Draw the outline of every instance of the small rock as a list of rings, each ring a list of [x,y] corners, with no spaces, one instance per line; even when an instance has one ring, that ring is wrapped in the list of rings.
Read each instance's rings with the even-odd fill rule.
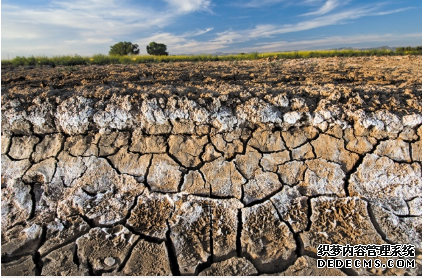
[[[277,174],[278,173],[284,183],[284,184],[293,185],[303,180],[307,167],[305,163],[301,161],[291,161],[281,165],[279,165]]]
[[[102,134],[99,140],[98,144],[99,152],[99,156],[106,156],[114,154],[120,147],[125,146],[128,144],[129,133],[127,132],[114,132],[110,133]]]
[[[12,141],[12,143],[9,152],[10,157],[11,157],[18,160],[22,159],[26,159],[30,158],[34,148],[34,145],[38,143],[39,142],[39,138],[35,136],[24,136],[20,137],[13,137],[11,141]]]
[[[191,170],[185,175],[183,185],[182,184],[181,192],[185,192],[191,194],[203,196],[209,196],[210,194],[210,186],[206,184],[201,174],[197,169],[197,171]]]
[[[271,197],[271,201],[274,205],[283,220],[288,222],[292,228],[292,230],[296,233],[306,229],[308,225],[308,202],[307,204],[308,197],[302,196],[296,188],[285,185],[281,191]]]
[[[50,135],[46,135],[42,141],[36,146],[35,151],[32,155],[33,160],[37,163],[47,158],[57,156],[62,147],[62,144],[64,137],[61,133],[58,133]]]
[[[313,153],[313,149],[311,145],[312,144],[307,143],[297,148],[292,149],[292,158],[295,160],[303,160],[315,158],[315,154]]]
[[[167,192],[177,192],[179,184],[181,179],[182,173],[180,170],[180,166],[171,158],[166,154],[154,154],[152,160],[151,165],[148,171],[147,181],[152,191]]]
[[[232,157],[233,157],[237,154],[241,154],[243,151],[244,147],[242,141],[239,139],[231,138],[227,139],[230,141],[225,140],[227,136],[227,134],[221,134],[219,133],[212,136],[211,137],[211,141],[216,148],[221,152],[222,152],[226,160]]]
[[[288,161],[290,161],[290,156],[289,151],[281,151],[283,152],[266,153],[262,154],[262,158],[260,164],[264,171],[277,172],[278,168],[278,166],[283,164]]]
[[[78,251],[77,252],[79,260],[83,267],[87,268],[89,263],[96,273],[99,271],[106,271],[117,270],[121,263],[122,263],[133,244],[138,240],[139,236],[132,234],[128,229],[121,225],[119,225],[112,228],[94,228],[89,231],[89,233],[77,239],[76,243],[78,247]],[[111,264],[114,259],[114,262],[111,266]]]
[[[347,151],[344,146],[344,140],[335,138],[329,135],[321,134],[317,139],[311,142],[311,143],[315,150],[315,153],[318,158],[322,158],[330,161],[342,164],[342,167],[345,172],[349,171],[353,168],[359,157],[357,154]]]
[[[111,257],[108,257],[104,259],[104,263],[108,266],[110,267],[114,265],[115,263],[115,259]]]
[[[164,241],[160,244],[144,241],[146,240],[141,239],[136,245],[132,251],[130,257],[122,271],[120,275],[143,276],[170,276],[172,275],[167,249]]]
[[[33,164],[31,167],[26,173],[23,178],[23,181],[29,183],[35,182],[42,183],[47,183],[51,182],[52,179],[56,169],[56,159],[54,158],[50,158],[39,162],[41,163]]]
[[[89,275],[88,269],[80,269],[79,266],[74,263],[74,256],[76,245],[73,241],[72,243],[68,244],[53,251],[42,258],[43,266],[41,276],[85,276]]]
[[[207,136],[200,137],[194,136],[171,135],[168,140],[169,147],[169,153],[177,159],[178,159],[183,166],[188,167],[194,167],[198,166],[201,162],[200,155],[203,151],[204,145],[208,144],[208,140]]]
[[[3,155],[7,153],[8,152],[11,141],[11,137],[7,135],[2,135],[1,138],[1,154]]]
[[[172,199],[166,195],[155,193],[150,193],[152,194],[139,196],[136,206],[131,212],[129,219],[127,220],[127,224],[136,231],[145,235],[161,239],[166,239],[166,233],[168,230],[167,221],[170,217],[174,209],[174,205]]]
[[[282,139],[279,131],[272,132],[272,131],[257,129],[253,134],[251,139],[249,140],[248,145],[263,152],[274,152],[286,150],[286,148],[283,140]]]
[[[308,141],[314,138],[318,135],[318,131],[316,128],[312,127],[308,127],[296,128],[292,128],[287,131],[281,133],[285,142],[286,145],[291,149],[296,148],[302,145]]]
[[[1,227],[2,233],[12,226],[18,223],[23,222],[29,218],[32,211],[32,200],[30,192],[31,190],[31,186],[25,184],[20,180],[10,180],[7,185],[7,187],[1,189]]]
[[[321,158],[319,159],[309,160],[305,162],[308,169],[305,172],[304,179],[300,184],[299,182],[298,188],[303,195],[311,196],[321,194],[335,194],[342,197],[345,196],[344,186],[344,182],[345,174],[339,165],[335,163],[329,162]]]
[[[1,272],[2,276],[35,276],[36,274],[36,266],[33,261],[32,256],[26,256],[22,257],[17,260],[10,262],[1,264]]]
[[[422,214],[422,197],[417,197],[409,201],[407,201],[407,204],[409,208],[409,214],[415,216],[421,216]]]
[[[3,256],[12,257],[26,255],[35,253],[40,242],[42,234],[42,226],[35,224],[26,224],[24,225],[17,225],[6,231],[7,232],[2,233],[1,252],[2,258]]]
[[[407,143],[400,139],[396,139],[398,140],[389,140],[380,142],[380,143],[377,147],[374,153],[380,156],[386,156],[393,160],[400,162],[405,162],[410,163],[411,161],[409,146],[409,143]]]
[[[28,159],[16,161],[10,160],[7,155],[1,155],[1,169],[2,187],[5,187],[6,182],[9,180],[18,179],[22,177],[29,167],[30,169],[31,163]]]
[[[214,146],[210,143],[205,146],[205,150],[201,157],[203,162],[210,162],[220,157],[221,155],[220,153],[215,150]]]
[[[67,242],[70,242],[83,235],[90,230],[90,226],[79,216],[72,216],[64,220],[56,219],[52,222],[47,225],[46,236],[46,240],[43,244],[38,250],[41,256],[44,256],[53,250]]]
[[[242,175],[238,171],[235,166],[233,162],[227,162],[224,158],[221,158],[205,164],[200,170],[205,178],[207,184],[211,189],[211,193],[213,196],[226,197],[230,197],[232,196],[238,199],[242,198],[241,197],[241,185],[245,183],[246,181]]]
[[[296,259],[295,253],[296,247],[296,243],[290,230],[285,223],[281,222],[277,213],[270,201],[263,202],[265,203],[242,209],[242,214],[243,228],[241,236],[241,246],[243,256],[249,256],[252,260],[253,265],[261,272],[270,272],[283,271],[290,263]]]
[[[120,149],[116,154],[108,157],[110,161],[111,161],[115,168],[117,168],[120,173],[128,174],[134,176],[139,182],[143,182],[145,178],[147,171],[151,158],[150,154],[145,155],[141,155],[133,153],[127,151],[127,146]]]
[[[245,154],[237,155],[235,160],[235,164],[238,169],[246,179],[250,179],[254,178],[254,174],[259,168],[260,170],[259,163],[260,159],[262,158],[262,154],[260,153],[255,149],[249,146],[248,146]]]
[[[279,180],[277,174],[270,172],[264,172],[259,168],[254,174],[254,178],[249,180],[248,182],[243,185],[244,191],[243,201],[246,206],[253,202],[261,200],[271,195],[282,187],[282,185]]]

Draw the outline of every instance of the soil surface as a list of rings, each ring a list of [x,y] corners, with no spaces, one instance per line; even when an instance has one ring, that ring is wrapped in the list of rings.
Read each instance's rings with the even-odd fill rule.
[[[1,67],[1,121],[2,275],[366,275],[421,275],[422,255],[422,189],[421,185],[422,151],[422,56],[395,56],[391,57],[321,58],[289,60],[268,59],[252,61],[56,67]],[[316,268],[320,257],[348,259],[354,264],[343,268]],[[355,259],[368,260],[367,248],[383,266],[355,266]],[[402,244],[410,246],[386,257],[381,256],[386,249],[372,246]],[[348,244],[370,246],[356,250],[355,258],[335,251]],[[334,251],[322,256],[320,244],[334,244]],[[398,260],[406,265],[398,268],[385,265]]]
[[[349,103],[354,94],[364,100],[360,108],[368,110],[386,109],[393,112],[421,112],[422,61],[420,56],[398,56],[394,57],[332,58],[320,58],[289,60],[274,60],[268,59],[257,61],[166,63],[154,64],[56,67],[4,67],[1,74],[2,94],[29,100],[37,96],[47,97],[56,96],[65,98],[76,93],[85,97],[103,99],[114,95],[129,95],[136,100],[155,97],[183,96],[195,100],[201,97],[218,97],[226,93],[229,98],[241,97],[246,98],[254,96],[262,98],[268,95],[284,92],[290,97],[296,96],[305,97],[309,111],[316,109],[309,104],[316,104],[324,97],[339,91],[339,97],[334,97],[343,105]],[[329,88],[328,92],[318,92],[318,88]],[[165,92],[157,90],[166,87]]]

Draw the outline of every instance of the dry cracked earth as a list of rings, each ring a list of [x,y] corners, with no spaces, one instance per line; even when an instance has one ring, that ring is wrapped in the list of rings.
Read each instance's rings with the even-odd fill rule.
[[[30,68],[1,68],[1,143],[1,237],[2,275],[351,275],[420,275],[422,260],[422,199],[421,176],[422,159],[421,56],[334,58],[187,63]],[[316,268],[318,244],[413,244],[415,249],[416,268]],[[384,262],[391,258],[379,258]]]

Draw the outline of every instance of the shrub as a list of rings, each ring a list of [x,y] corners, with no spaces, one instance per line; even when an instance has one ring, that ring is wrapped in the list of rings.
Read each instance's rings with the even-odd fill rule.
[[[166,52],[167,48],[168,47],[164,44],[153,42],[152,42],[145,48],[147,49],[147,53],[151,55],[168,56],[168,52]]]
[[[139,47],[137,44],[133,44],[130,42],[120,42],[110,47],[109,55],[117,55],[121,56],[128,55],[138,55],[140,52]]]
[[[114,59],[112,57],[101,54],[96,54],[98,55],[94,55],[90,60],[90,64],[102,65],[114,63],[118,63],[119,61],[119,59],[118,58]]]

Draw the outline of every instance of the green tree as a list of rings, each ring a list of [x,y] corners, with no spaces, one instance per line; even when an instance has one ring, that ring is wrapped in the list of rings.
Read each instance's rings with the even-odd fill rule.
[[[158,43],[154,42],[152,42],[145,48],[147,49],[147,53],[151,55],[160,55],[167,56],[168,54],[168,52],[166,52],[167,48],[165,44]]]
[[[137,44],[133,44],[130,42],[120,42],[110,47],[109,55],[121,55],[119,56],[128,55],[136,55],[140,53],[139,47]]]

